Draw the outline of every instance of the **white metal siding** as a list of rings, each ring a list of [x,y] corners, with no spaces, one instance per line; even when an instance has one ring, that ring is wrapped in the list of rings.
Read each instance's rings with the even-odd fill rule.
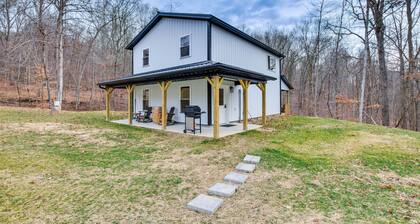
[[[212,60],[223,63],[239,67],[257,72],[277,78],[275,81],[268,81],[267,86],[267,113],[268,115],[280,113],[280,94],[279,71],[279,58],[263,49],[252,44],[245,40],[215,25],[212,25]],[[260,117],[262,112],[261,107],[262,102],[261,97],[261,91],[255,85],[251,85],[249,89],[249,116],[254,117]],[[277,59],[274,71],[268,69],[267,60],[268,55]],[[233,94],[234,106],[239,105],[238,86],[236,86]],[[232,112],[233,120],[239,120],[239,114],[234,111]]]
[[[182,19],[162,18],[143,38],[133,49],[134,65],[133,73],[139,73],[186,64],[207,60],[207,22],[203,21]],[[185,58],[180,59],[180,38],[186,35],[190,35],[190,56]],[[149,47],[149,66],[143,67],[143,63],[142,59],[143,55],[143,49],[145,49]]]
[[[198,105],[202,111],[208,112],[207,109],[207,81],[203,79],[196,80],[191,80],[187,81],[173,82],[170,86],[168,90],[167,107],[168,112],[171,107],[175,107],[175,113],[174,120],[178,122],[184,122],[184,114],[180,112],[180,88],[184,86],[190,86],[190,105]],[[149,89],[149,101],[150,106],[161,106],[162,99],[160,87],[156,84],[146,85],[136,86],[134,92],[134,112],[145,110],[142,107],[142,94],[144,89]],[[207,124],[207,113],[202,115],[202,124]]]

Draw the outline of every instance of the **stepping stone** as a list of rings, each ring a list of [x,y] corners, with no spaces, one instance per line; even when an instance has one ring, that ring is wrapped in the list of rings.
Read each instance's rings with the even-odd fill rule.
[[[234,172],[231,172],[224,177],[224,181],[236,184],[243,184],[246,180],[248,177],[248,175],[246,174],[242,174]]]
[[[235,193],[237,186],[229,184],[221,183],[216,183],[216,184],[209,188],[208,191],[209,194],[212,195],[223,197],[229,197],[233,195]]]
[[[223,201],[223,199],[218,198],[201,194],[195,198],[188,203],[187,206],[188,209],[199,212],[208,214],[212,214],[222,205]]]
[[[255,170],[256,166],[255,164],[242,163],[242,162],[240,163],[234,168],[238,171],[249,173],[253,172]]]
[[[259,163],[261,158],[259,156],[247,155],[246,155],[243,160],[244,162],[253,164],[257,164]]]

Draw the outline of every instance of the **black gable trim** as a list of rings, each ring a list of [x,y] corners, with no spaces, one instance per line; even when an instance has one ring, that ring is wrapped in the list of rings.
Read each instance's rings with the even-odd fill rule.
[[[174,18],[183,19],[204,20],[209,21],[214,24],[233,34],[242,38],[259,47],[264,49],[269,52],[281,58],[285,57],[283,54],[261,42],[227,23],[210,14],[203,14],[181,13],[158,12],[156,16],[149,22],[143,30],[139,32],[135,38],[126,46],[126,49],[132,50],[137,43],[163,18]]]
[[[287,86],[290,90],[293,90],[294,88],[288,80],[285,75],[281,75],[280,78],[281,76],[281,80],[283,80],[283,81]]]

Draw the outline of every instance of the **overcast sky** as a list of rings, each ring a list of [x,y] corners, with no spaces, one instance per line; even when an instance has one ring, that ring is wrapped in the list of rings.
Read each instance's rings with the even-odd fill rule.
[[[157,8],[161,11],[170,11],[172,6],[172,11],[175,12],[212,14],[234,26],[240,26],[245,24],[248,29],[255,30],[265,30],[269,26],[273,26],[282,29],[287,29],[307,15],[310,7],[310,0],[143,0],[152,6]]]

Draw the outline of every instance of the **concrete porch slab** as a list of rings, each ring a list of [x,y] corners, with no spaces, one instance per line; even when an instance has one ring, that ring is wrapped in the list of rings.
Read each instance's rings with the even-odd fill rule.
[[[220,133],[220,137],[224,137],[244,132],[243,128],[242,123],[236,122],[231,122],[232,126],[226,127],[221,125],[219,131]],[[196,132],[196,134],[189,132],[187,134],[192,136],[207,137],[213,137],[213,126],[206,125],[202,125],[202,132]],[[162,126],[156,123],[151,122],[147,123],[141,123],[134,120],[133,119],[132,126],[147,128],[158,130],[162,130]],[[165,131],[174,133],[185,134],[183,131],[185,126],[184,123],[176,123],[172,125],[168,125]],[[263,126],[252,124],[248,124],[248,130],[253,130],[258,129]],[[124,124],[128,125],[128,120],[124,119],[122,120],[116,120],[112,121],[113,123]]]

